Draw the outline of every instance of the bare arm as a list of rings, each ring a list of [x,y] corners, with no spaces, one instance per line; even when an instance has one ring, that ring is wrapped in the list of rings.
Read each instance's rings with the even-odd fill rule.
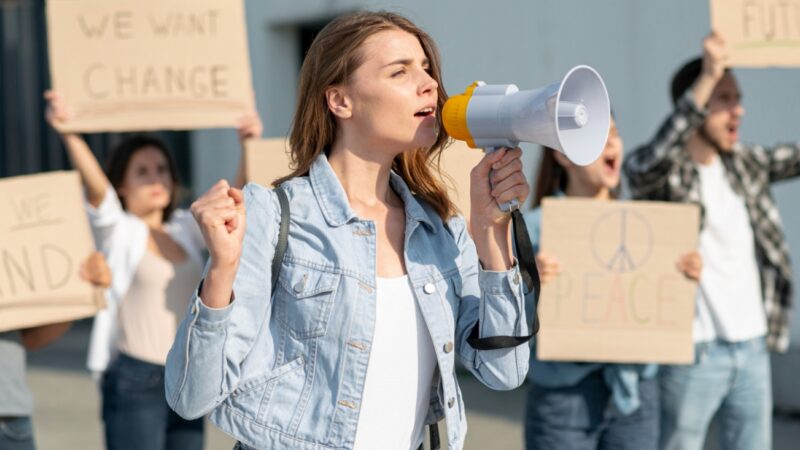
[[[471,172],[471,217],[470,224],[472,235],[482,267],[490,271],[507,271],[514,265],[511,236],[510,215],[502,212],[497,205],[516,199],[523,205],[529,193],[529,187],[522,171],[521,152],[519,148],[499,150],[486,155],[483,159]]]
[[[58,339],[66,333],[72,325],[72,321],[46,325],[25,329],[21,331],[22,341],[24,347],[30,351],[35,351],[44,347]],[[111,284],[111,275],[110,270],[102,254],[98,252],[93,252],[90,256],[81,266],[80,275],[83,280],[87,281],[97,287],[106,288]]]
[[[70,321],[61,323],[47,325],[21,330],[22,343],[26,350],[31,351],[39,350],[63,336],[70,328],[74,322]]]
[[[88,201],[93,207],[97,207],[101,204],[110,183],[99,163],[86,142],[80,135],[72,133],[59,133],[64,142],[71,163],[80,175],[87,192]],[[69,107],[58,93],[48,90],[44,95],[48,102],[47,119],[54,129],[59,130],[60,126],[71,118],[72,113]]]
[[[660,127],[654,138],[625,157],[623,167],[633,198],[637,199],[661,197],[659,193],[667,184],[668,177],[675,165],[688,156],[686,152],[686,144],[689,139],[703,123],[707,115],[706,106],[716,85],[725,73],[725,65],[728,59],[728,50],[723,38],[718,33],[712,33],[703,40],[703,64],[701,73],[689,92],[678,100],[673,111]]]
[[[702,70],[701,74],[693,86],[692,91],[696,105],[701,108],[705,108],[709,101],[716,86],[725,73],[727,63],[729,62],[730,52],[728,46],[723,36],[716,32],[712,32],[703,40],[703,57]]]

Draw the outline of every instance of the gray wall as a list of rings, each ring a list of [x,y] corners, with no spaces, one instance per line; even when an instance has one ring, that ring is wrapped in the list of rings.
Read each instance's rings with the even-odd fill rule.
[[[287,135],[293,110],[299,60],[298,26],[359,8],[388,9],[403,13],[429,32],[439,44],[443,57],[445,86],[450,94],[459,92],[474,80],[481,79],[491,83],[514,83],[523,89],[538,87],[559,78],[575,64],[591,64],[604,76],[627,150],[631,150],[649,138],[669,111],[668,82],[674,70],[687,59],[701,52],[701,40],[710,28],[707,2],[696,0],[526,0],[489,2],[472,0],[410,0],[396,4],[373,1],[311,0],[246,0],[250,50],[258,106],[265,121],[265,135],[274,137]],[[800,140],[800,70],[737,70],[747,112],[741,134],[745,141],[770,144],[784,140]],[[229,131],[203,131],[194,133],[196,189],[203,190],[212,184],[218,176],[235,173],[235,136]],[[800,195],[800,182],[795,181],[776,187],[776,194],[795,259],[800,260],[800,212],[795,206]],[[800,389],[789,390],[789,365],[800,367],[800,352],[776,361],[776,399],[800,408]],[[793,343],[800,348],[800,320],[795,320]],[[531,150],[527,163],[531,170],[539,154]],[[800,280],[799,262],[795,267],[795,279]]]

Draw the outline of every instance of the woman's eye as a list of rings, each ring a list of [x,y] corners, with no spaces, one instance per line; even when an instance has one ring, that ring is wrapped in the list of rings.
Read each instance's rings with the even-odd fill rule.
[[[391,77],[394,78],[396,78],[405,74],[405,70],[403,69],[397,71],[393,73],[392,73]]]
[[[139,176],[146,176],[147,174],[147,170],[145,167],[141,167],[137,169],[136,174]]]

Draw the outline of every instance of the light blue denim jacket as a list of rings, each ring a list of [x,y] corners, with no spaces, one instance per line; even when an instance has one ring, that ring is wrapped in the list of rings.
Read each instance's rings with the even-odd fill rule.
[[[284,184],[291,203],[289,242],[274,296],[270,300],[272,263],[280,219],[278,197],[270,190],[252,183],[245,188],[247,228],[231,305],[213,310],[194,298],[177,334],[166,363],[166,394],[169,405],[184,418],[197,418],[209,413],[214,424],[246,445],[258,448],[327,449],[353,447],[375,323],[376,250],[375,223],[359,219],[350,207],[345,192],[323,154],[312,165],[309,176],[296,178]],[[527,334],[523,288],[517,266],[506,272],[483,271],[463,218],[454,218],[445,224],[431,207],[416,198],[398,175],[392,173],[391,186],[404,202],[406,218],[404,256],[414,294],[430,333],[438,363],[426,423],[433,423],[445,417],[450,449],[462,448],[467,428],[462,397],[455,374],[455,355],[482,382],[492,389],[503,390],[517,388],[527,376],[529,346],[477,352],[465,340],[478,322],[480,337]]]
[[[606,384],[611,392],[612,398],[617,409],[624,414],[629,415],[636,411],[641,406],[638,385],[640,379],[650,379],[656,376],[658,369],[657,365],[597,363],[555,362],[537,360],[534,353],[531,357],[531,370],[529,376],[530,381],[535,385],[548,388],[575,386],[588,375],[594,371],[601,370]],[[526,225],[535,253],[539,248],[541,221],[541,208],[537,208],[524,214]],[[558,198],[564,195],[558,194]]]

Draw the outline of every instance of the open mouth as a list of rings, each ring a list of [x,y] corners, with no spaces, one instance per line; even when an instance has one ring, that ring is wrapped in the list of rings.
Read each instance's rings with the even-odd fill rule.
[[[435,107],[427,107],[420,110],[414,114],[416,118],[417,117],[424,118],[428,117],[432,117],[435,113],[436,109]]]
[[[604,168],[608,171],[612,173],[616,173],[618,166],[618,162],[619,160],[616,155],[611,155],[607,156],[604,156],[602,160],[604,165]]]

